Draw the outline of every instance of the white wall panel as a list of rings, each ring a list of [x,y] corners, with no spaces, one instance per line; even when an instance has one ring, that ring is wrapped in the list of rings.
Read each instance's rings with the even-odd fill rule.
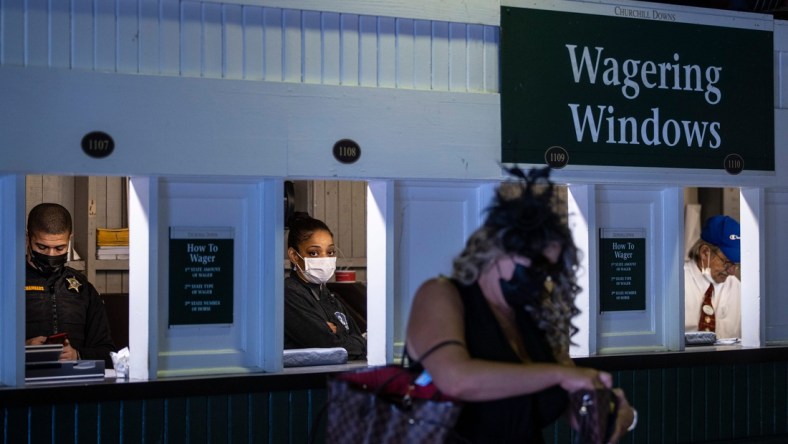
[[[389,17],[378,17],[378,45],[377,54],[378,64],[377,86],[380,87],[392,88],[396,87],[396,19]]]
[[[788,286],[788,273],[785,273],[785,264],[777,258],[788,250],[788,238],[785,234],[785,224],[788,219],[788,189],[775,189],[766,191],[766,220],[765,225],[766,231],[762,237],[766,240],[765,245],[765,257],[768,258],[763,265],[762,271],[764,275],[766,284],[762,297],[766,300],[765,331],[765,339],[767,344],[782,343],[788,342],[788,298],[785,290]]]
[[[667,263],[679,263],[681,258],[667,258],[666,254],[673,251],[664,240],[676,227],[663,224],[665,214],[675,211],[663,204],[663,189],[625,187],[598,187],[596,198],[596,225],[598,229],[642,229],[646,239],[645,266],[646,274],[645,289],[645,311],[618,311],[597,313],[597,352],[604,353],[639,349],[668,350],[668,336],[678,336],[678,332],[665,332],[665,303],[680,292],[679,283],[664,281],[658,277],[668,275]],[[590,278],[598,282],[599,277],[598,248],[598,232],[590,234],[590,242],[595,248],[588,252]],[[588,296],[599,300],[600,296],[598,292]],[[677,236],[673,236],[675,244],[679,242]]]
[[[0,27],[0,42],[2,42],[2,48],[0,48],[0,60],[5,64],[26,65],[25,53],[27,40],[25,17],[25,4],[24,0],[7,0],[2,3],[2,13],[0,17],[1,22]]]
[[[322,75],[323,59],[321,15],[319,12],[309,11],[302,11],[303,64],[303,81],[306,83],[318,84],[322,83]]]
[[[412,299],[419,286],[426,280],[439,275],[451,276],[453,258],[462,250],[468,237],[482,222],[484,209],[489,203],[489,195],[482,190],[490,186],[480,183],[458,183],[397,182],[395,190],[394,217],[395,246],[394,342],[401,346],[405,338],[405,330]]]
[[[304,61],[303,44],[303,31],[301,27],[303,12],[294,10],[283,10],[283,24],[284,32],[281,58],[283,63],[281,79],[286,82],[300,83],[304,81],[303,70]]]
[[[321,56],[322,68],[321,83],[336,85],[342,84],[341,73],[341,63],[342,59],[341,44],[341,18],[339,14],[333,13],[321,13],[321,35],[322,41]]]
[[[40,35],[48,36],[49,32],[47,0],[28,0],[27,9],[27,27],[26,34],[34,36]],[[49,54],[49,39],[37,38],[28,39],[26,59],[25,64],[29,64],[35,66],[47,66]]]
[[[71,8],[71,32],[70,39],[72,43],[72,51],[71,68],[90,70],[94,69],[95,53],[94,55],[95,47],[94,40],[96,36],[95,31],[95,23],[93,11],[93,0],[73,0]]]
[[[191,228],[198,230],[208,227],[233,229],[233,254],[231,270],[233,274],[233,322],[228,325],[184,325],[172,327],[168,325],[169,309],[169,270],[165,266],[158,270],[158,314],[158,365],[159,375],[166,376],[192,372],[196,369],[203,373],[213,371],[226,372],[233,369],[262,367],[259,353],[263,339],[259,305],[266,287],[259,272],[266,260],[257,249],[263,244],[260,230],[248,227],[263,227],[262,190],[257,183],[206,183],[201,181],[165,180],[161,188],[161,210],[158,228],[159,232],[158,257],[160,263],[169,264],[169,230],[173,227]]]
[[[235,5],[223,5],[222,9],[223,17],[223,28],[224,30],[222,39],[223,65],[223,77],[233,79],[241,79],[245,77],[244,60],[248,55],[250,59],[255,59],[259,60],[259,52],[253,55],[247,53],[248,48],[246,47],[244,37],[244,11],[242,7]],[[258,21],[256,28],[256,31],[260,29]],[[258,72],[263,72],[258,69]]]
[[[334,0],[330,1],[322,0],[204,0],[209,2],[232,3],[250,5],[264,5],[270,7],[279,7],[338,12],[343,13],[356,13],[369,15],[463,22],[482,24],[497,26],[499,22],[499,2],[487,0],[403,0],[391,1],[369,0]]]
[[[454,91],[466,91],[468,87],[468,73],[467,50],[466,37],[467,29],[466,25],[457,23],[449,23],[449,30],[448,42],[449,54],[449,90]]]
[[[596,222],[595,186],[591,185],[571,185],[566,188],[567,222],[576,246],[583,253],[580,258],[576,284],[582,289],[575,297],[575,303],[580,312],[571,322],[579,329],[577,333],[573,338],[569,353],[572,357],[589,355],[597,350],[597,339],[596,334],[598,306],[597,298],[589,296],[597,294],[598,282],[592,275],[592,254],[596,247],[596,243],[591,233],[597,233]]]
[[[0,385],[15,386],[24,385],[24,358],[23,349],[20,345],[26,336],[24,322],[18,322],[25,318],[25,298],[23,288],[25,264],[19,259],[24,256],[25,248],[24,234],[25,228],[25,178],[19,175],[0,175],[0,237],[1,248],[0,252],[0,312]]]
[[[431,88],[435,90],[450,90],[449,73],[450,69],[449,48],[449,23],[445,22],[432,22],[432,34],[431,63],[432,69]]]
[[[467,89],[470,91],[484,91],[485,79],[484,61],[485,57],[484,27],[477,25],[467,25],[467,53],[465,61],[467,72]]]
[[[72,53],[71,39],[72,33],[71,26],[70,3],[63,1],[57,1],[55,2],[49,2],[49,22],[50,22],[48,39],[49,43],[49,47],[48,62],[50,66],[59,67],[71,67]],[[42,34],[35,37],[38,39],[44,39],[46,34]]]
[[[116,3],[113,1],[94,1],[92,5],[93,11],[94,30],[93,43],[95,48],[94,69],[101,71],[106,71],[111,72],[116,70],[117,45],[116,12]]]
[[[139,25],[138,23],[139,34],[137,38],[138,44],[138,72],[142,74],[160,74],[160,41],[163,51],[163,35],[160,24],[160,20],[165,20],[164,8],[160,8],[157,0],[140,0],[139,5]]]
[[[243,66],[243,78],[249,80],[263,80],[265,71],[264,46],[265,43],[263,31],[263,9],[246,7],[242,10],[243,58],[241,62]]]
[[[775,21],[774,32],[775,67],[776,71],[775,76],[775,107],[783,109],[788,109],[788,21]]]
[[[370,16],[359,16],[359,85],[369,87],[378,87],[378,47],[377,18]]]
[[[0,95],[9,106],[0,107],[0,119],[6,126],[0,133],[0,147],[25,146],[25,150],[0,149],[0,170],[42,174],[129,175],[174,174],[331,178],[391,178],[486,179],[500,177],[498,124],[500,100],[498,95],[329,86],[183,77],[126,75],[80,71],[0,66]],[[113,137],[117,148],[106,159],[92,159],[82,153],[79,141],[92,130],[103,130]],[[361,145],[362,155],[355,164],[342,164],[333,158],[332,145],[342,138],[352,138]],[[28,94],[42,85],[58,85],[51,94]],[[47,122],[46,131],[40,131],[41,121]]]
[[[223,33],[224,25],[222,9],[222,5],[216,4],[202,4],[202,51],[200,77],[217,78],[223,78],[225,71],[224,48]]]
[[[181,70],[182,47],[181,38],[182,29],[181,22],[181,13],[180,4],[176,2],[161,2],[159,7],[161,16],[158,25],[159,38],[158,69],[151,72],[151,74],[160,73],[166,75],[182,75]],[[157,43],[155,40],[145,45],[150,45],[152,49]]]
[[[776,55],[776,62],[777,72],[775,77],[776,83],[775,93],[777,97],[776,102],[777,107],[784,109],[788,109],[788,52],[782,52],[777,54]]]
[[[360,26],[360,19],[358,15],[350,14],[346,14],[341,16],[340,20],[341,24],[340,46],[340,84],[348,86],[356,86],[360,84],[359,71]]]
[[[183,76],[199,77],[202,72],[202,47],[203,43],[202,28],[202,9],[200,4],[191,2],[181,3],[181,5],[180,56],[179,74]]]
[[[140,38],[139,40],[141,19],[140,12],[141,2],[139,1],[117,1],[117,45],[116,68],[118,72],[139,72]]]
[[[404,88],[415,89],[414,78],[414,70],[416,63],[414,40],[415,24],[413,20],[397,20],[396,25],[396,39],[397,43],[396,50],[396,88]]]
[[[499,55],[498,51],[499,41],[499,33],[497,28],[484,27],[484,57],[480,64],[482,69],[484,70],[485,80],[482,91],[499,91]]]
[[[414,61],[413,63],[414,67],[413,81],[414,89],[427,90],[433,89],[433,84],[432,80],[433,76],[433,72],[432,54],[433,50],[432,45],[432,22],[424,20],[416,20],[414,26],[414,51],[413,55]]]
[[[497,28],[491,26],[312,10],[287,9],[204,1],[161,2],[154,0],[73,0],[69,3],[44,0],[8,0],[1,3],[0,58],[3,64],[22,66],[43,66],[108,72],[258,80],[337,85],[482,92],[495,92],[497,71]]]
[[[283,81],[283,57],[282,55],[285,50],[284,18],[284,11],[276,9],[263,9],[263,34],[264,50],[263,59],[264,73],[262,78],[268,81]]]

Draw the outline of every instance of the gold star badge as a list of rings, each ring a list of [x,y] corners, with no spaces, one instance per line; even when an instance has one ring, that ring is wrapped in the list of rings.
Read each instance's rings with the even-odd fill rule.
[[[74,277],[68,277],[66,279],[69,285],[68,286],[68,290],[74,290],[75,292],[79,292],[79,289],[82,284],[80,284],[78,280]]]

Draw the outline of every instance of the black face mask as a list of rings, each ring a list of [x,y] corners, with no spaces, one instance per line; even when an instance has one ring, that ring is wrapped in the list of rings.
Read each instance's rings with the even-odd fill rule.
[[[515,308],[521,308],[525,306],[535,306],[539,305],[545,288],[545,281],[550,276],[556,276],[561,267],[556,264],[551,264],[543,258],[539,260],[532,260],[531,266],[527,267],[519,263],[515,265],[515,269],[511,280],[500,279],[500,287],[505,298],[508,304]]]
[[[67,253],[60,255],[52,256],[31,250],[31,258],[34,265],[40,270],[41,274],[47,277],[62,271],[64,266],[67,261]]]

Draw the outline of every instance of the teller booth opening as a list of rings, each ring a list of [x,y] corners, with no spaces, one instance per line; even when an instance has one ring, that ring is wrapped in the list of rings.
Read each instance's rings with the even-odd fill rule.
[[[71,213],[74,224],[73,235],[74,240],[69,249],[69,266],[83,273],[102,296],[114,343],[118,350],[129,346],[129,282],[134,276],[129,274],[128,199],[128,179],[123,177],[93,176],[89,177],[30,175],[26,177],[26,213],[38,203],[50,202],[62,204]],[[293,211],[308,211],[314,217],[325,221],[332,230],[339,253],[337,263],[341,278],[333,277],[327,285],[348,308],[361,327],[366,332],[366,186],[365,182],[339,181],[296,181],[285,183],[285,217]],[[205,322],[188,320],[192,313],[202,313],[209,305],[199,297],[189,303],[190,310],[175,315],[175,322],[167,326],[168,332],[174,325]],[[178,287],[194,287],[193,294],[209,293],[207,285],[215,285],[215,278],[209,283],[190,282],[181,272]],[[208,220],[209,214],[226,214],[217,195],[215,203],[201,201],[200,207],[206,208],[206,215],[200,219]],[[214,230],[213,234],[233,238],[232,231]],[[191,206],[184,206],[190,214],[188,220],[194,220]],[[196,254],[197,246],[184,254]],[[198,266],[206,266],[210,264],[199,262]],[[160,308],[170,311],[172,306]],[[177,256],[170,251],[171,258]],[[228,321],[233,317],[225,315]],[[225,321],[216,323],[232,324]]]

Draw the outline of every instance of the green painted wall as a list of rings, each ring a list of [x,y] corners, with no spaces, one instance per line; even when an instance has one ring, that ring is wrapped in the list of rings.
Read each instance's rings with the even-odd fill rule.
[[[196,379],[179,385],[178,396],[157,397],[147,393],[109,401],[65,402],[43,400],[44,390],[16,389],[14,397],[7,396],[11,391],[0,391],[0,407],[3,417],[1,434],[3,443],[31,442],[84,443],[117,442],[132,443],[305,443],[325,401],[325,392],[318,381],[313,388],[276,391],[255,389],[256,382],[248,382],[245,394],[219,386],[210,395],[189,396],[189,383],[196,393],[207,390],[200,386],[205,380]],[[767,362],[640,370],[614,371],[615,384],[624,388],[640,416],[638,428],[621,443],[681,443],[788,442],[788,362]],[[544,432],[548,442],[563,444],[572,442],[571,432],[566,423],[560,422]],[[317,427],[316,443],[323,442],[321,429]],[[30,393],[28,404],[24,395],[26,390]],[[79,388],[72,388],[70,394],[78,393]],[[105,391],[118,386],[106,385]],[[263,380],[266,375],[248,381]]]

